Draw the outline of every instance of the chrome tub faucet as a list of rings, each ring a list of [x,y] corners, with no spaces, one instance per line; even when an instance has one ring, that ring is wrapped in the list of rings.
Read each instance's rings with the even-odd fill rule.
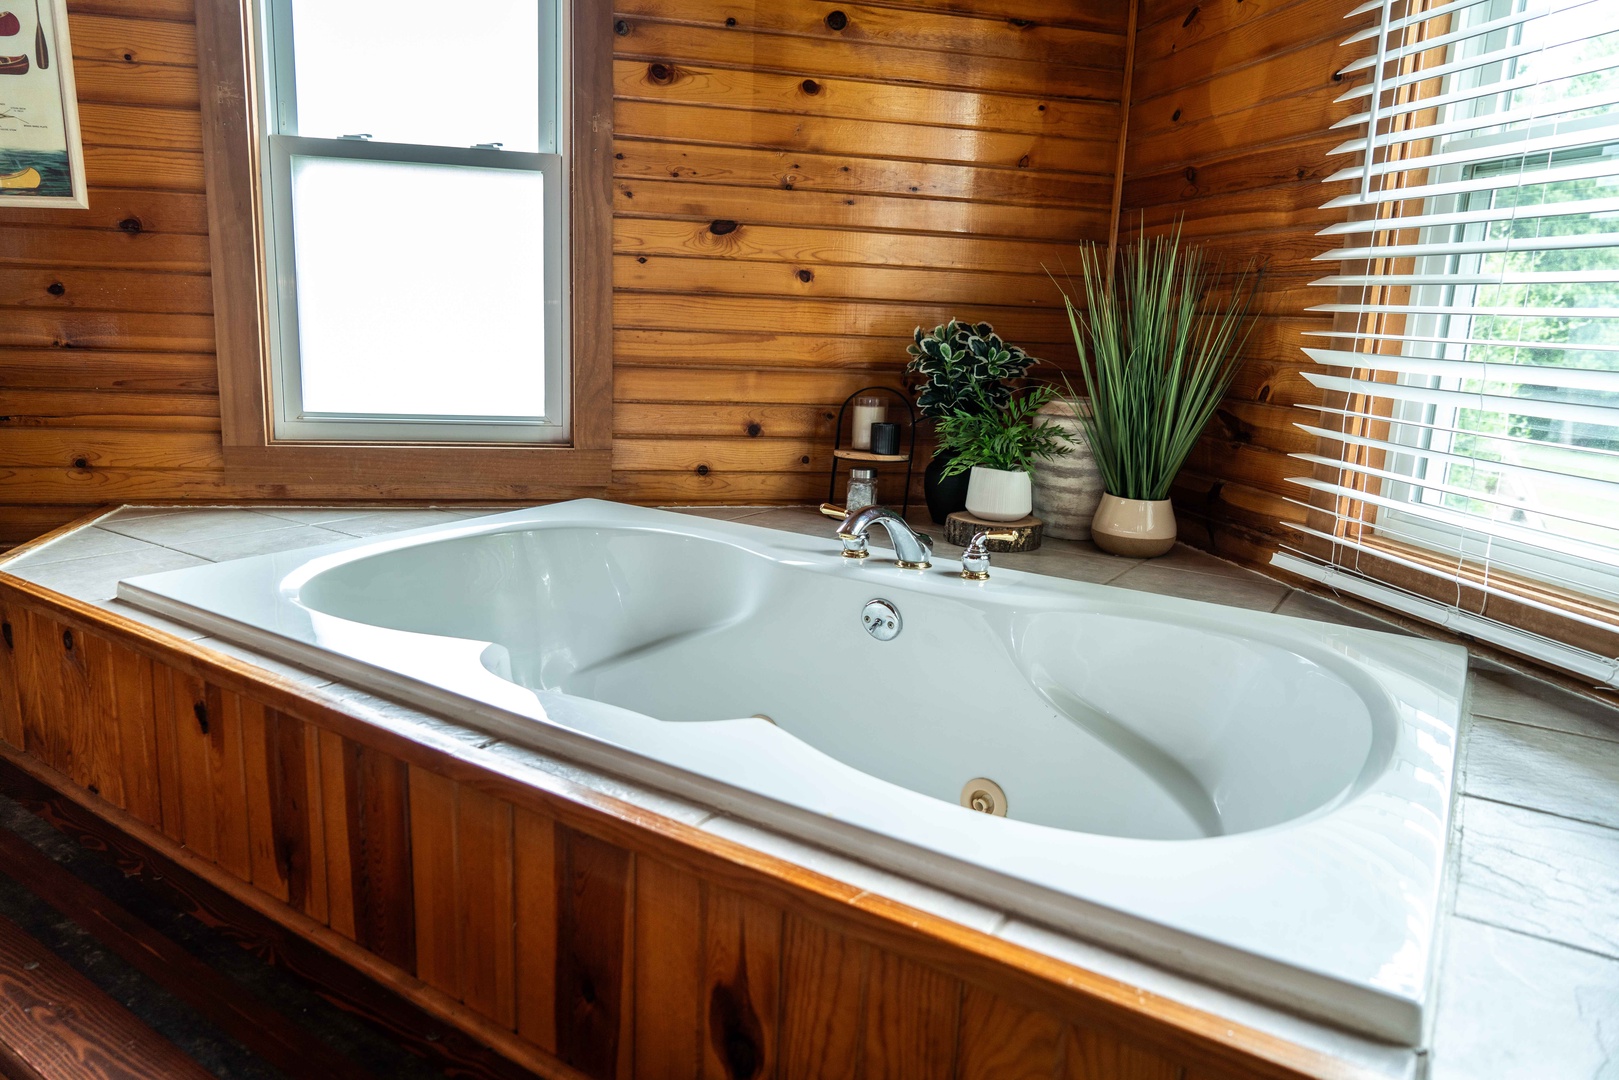
[[[851,512],[830,503],[823,503],[819,509],[825,516],[842,519],[837,534],[843,545],[843,558],[863,559],[869,556],[866,536],[872,525],[881,525],[887,532],[895,548],[897,566],[904,569],[929,569],[934,540],[930,535],[915,530],[897,513],[885,507],[869,506]]]

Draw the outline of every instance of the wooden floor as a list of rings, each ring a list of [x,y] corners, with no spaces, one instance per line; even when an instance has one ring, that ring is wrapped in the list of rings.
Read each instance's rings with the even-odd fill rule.
[[[108,1080],[305,1077],[340,1078],[482,1077],[499,1080],[530,1075],[434,1020],[401,999],[117,833],[7,766],[0,764],[0,1077],[31,1080],[90,1077]]]

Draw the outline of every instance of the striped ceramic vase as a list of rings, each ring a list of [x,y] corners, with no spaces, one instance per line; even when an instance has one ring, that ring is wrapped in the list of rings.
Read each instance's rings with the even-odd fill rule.
[[[1033,469],[1033,514],[1045,522],[1045,536],[1061,539],[1086,540],[1091,539],[1091,524],[1104,491],[1102,479],[1075,407],[1088,409],[1088,400],[1080,399],[1076,402],[1055,399],[1040,410],[1040,418],[1054,423],[1063,430],[1064,443],[1072,448],[1070,453],[1056,458],[1037,459]]]

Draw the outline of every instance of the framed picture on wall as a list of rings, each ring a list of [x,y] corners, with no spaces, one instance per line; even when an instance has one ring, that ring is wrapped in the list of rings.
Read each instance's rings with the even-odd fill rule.
[[[65,0],[0,0],[0,210],[7,206],[36,205],[87,208],[88,198],[73,73]]]

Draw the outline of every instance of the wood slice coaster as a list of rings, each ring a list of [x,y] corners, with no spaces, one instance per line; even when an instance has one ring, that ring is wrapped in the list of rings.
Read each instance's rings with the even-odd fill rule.
[[[1038,517],[1029,516],[1012,522],[992,521],[980,518],[963,511],[949,514],[945,524],[945,538],[948,543],[964,547],[969,543],[973,535],[982,531],[1005,531],[1018,533],[1018,539],[1014,541],[989,541],[986,546],[990,552],[1025,552],[1039,549],[1043,538],[1044,524]]]

